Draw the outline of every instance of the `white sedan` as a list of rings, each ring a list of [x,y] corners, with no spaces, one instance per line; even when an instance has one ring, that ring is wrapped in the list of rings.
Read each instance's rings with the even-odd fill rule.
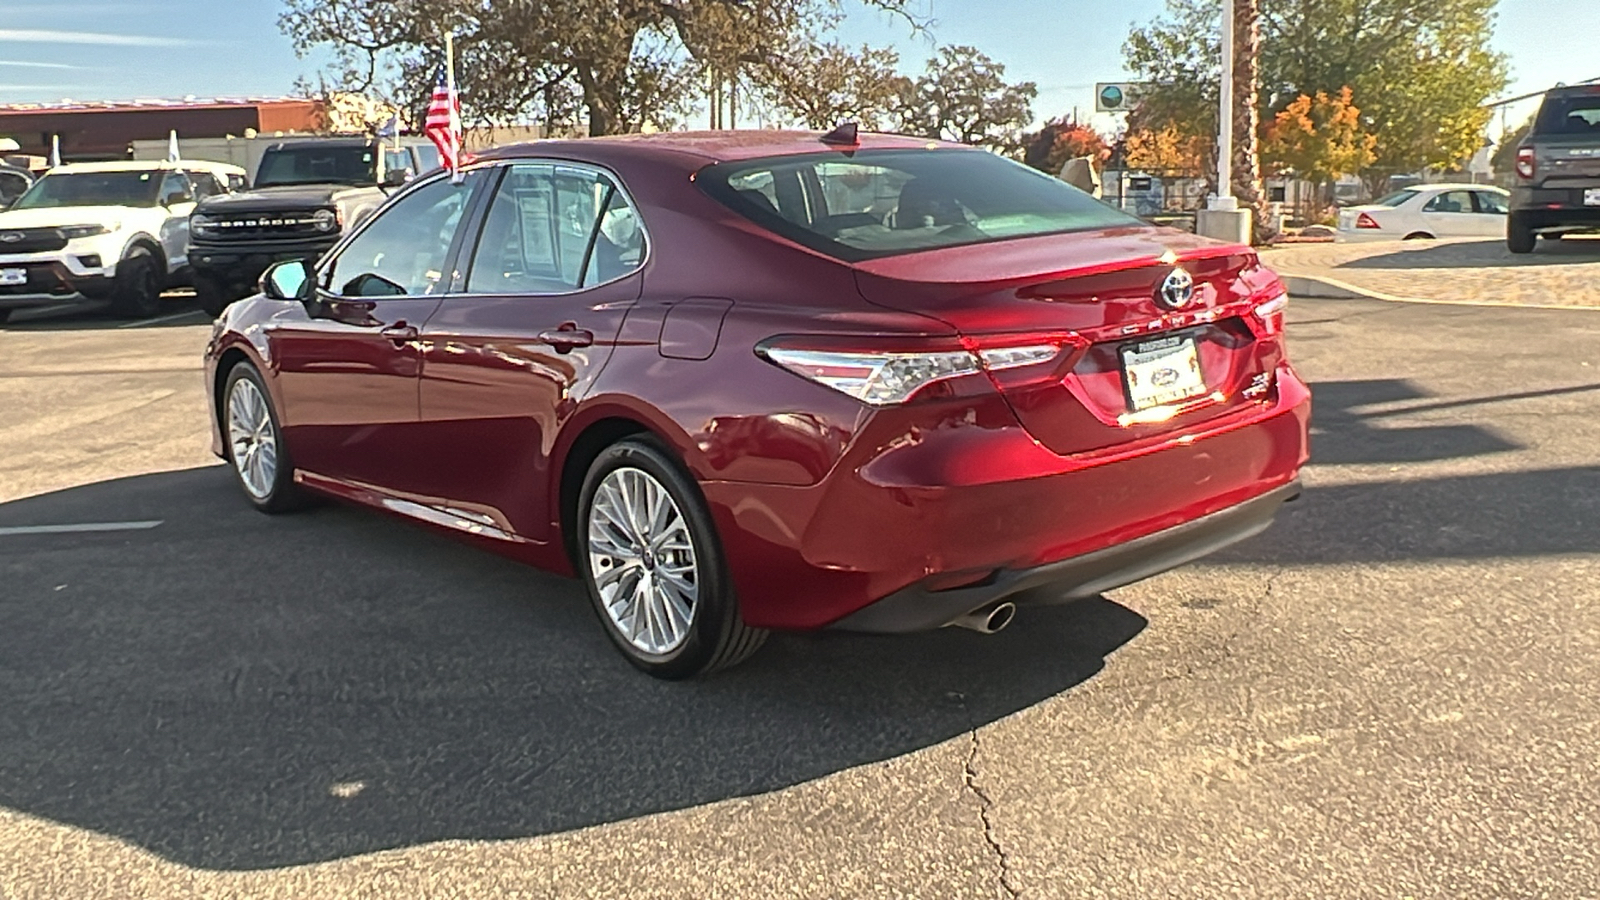
[[[1433,184],[1409,187],[1370,204],[1342,209],[1339,215],[1337,239],[1341,241],[1404,240],[1462,237],[1505,238],[1508,213],[1509,192],[1493,186],[1468,184]]]

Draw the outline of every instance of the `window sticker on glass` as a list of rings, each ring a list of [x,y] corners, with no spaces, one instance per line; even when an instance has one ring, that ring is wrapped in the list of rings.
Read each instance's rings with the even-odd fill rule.
[[[518,207],[521,214],[524,262],[530,270],[539,270],[551,272],[556,271],[556,254],[553,242],[554,222],[554,213],[551,193],[547,190],[525,190],[516,192]]]

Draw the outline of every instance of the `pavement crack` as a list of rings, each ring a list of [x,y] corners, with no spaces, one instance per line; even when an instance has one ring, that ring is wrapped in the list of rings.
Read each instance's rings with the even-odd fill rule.
[[[1004,895],[1015,900],[1023,895],[1021,889],[1014,885],[1009,859],[995,832],[991,814],[995,803],[978,783],[976,761],[979,750],[979,741],[977,729],[973,727],[969,732],[970,745],[968,755],[965,761],[963,775],[966,788],[976,797],[979,803],[979,813],[983,826],[985,840],[996,857],[999,873],[999,885]]]

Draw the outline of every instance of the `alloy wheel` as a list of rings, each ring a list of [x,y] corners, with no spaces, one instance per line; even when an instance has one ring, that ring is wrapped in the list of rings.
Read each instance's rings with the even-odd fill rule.
[[[587,528],[590,571],[604,611],[617,632],[637,650],[656,656],[668,654],[679,648],[689,637],[699,599],[700,580],[696,555],[687,520],[665,486],[646,471],[624,466],[609,472],[597,487],[589,511]]]
[[[239,378],[234,384],[228,399],[228,435],[234,463],[246,491],[257,500],[265,500],[270,496],[277,476],[278,448],[275,430],[267,401],[255,383],[247,378]]]

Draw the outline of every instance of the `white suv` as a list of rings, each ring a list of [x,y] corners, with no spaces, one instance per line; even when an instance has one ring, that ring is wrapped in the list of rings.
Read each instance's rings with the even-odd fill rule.
[[[199,199],[225,192],[244,182],[245,172],[237,166],[199,161],[163,162],[129,162],[67,164],[50,170],[0,215],[0,322],[5,322],[13,309],[51,304],[65,300],[108,299],[115,314],[145,318],[158,312],[160,292],[188,269],[189,217]]]

